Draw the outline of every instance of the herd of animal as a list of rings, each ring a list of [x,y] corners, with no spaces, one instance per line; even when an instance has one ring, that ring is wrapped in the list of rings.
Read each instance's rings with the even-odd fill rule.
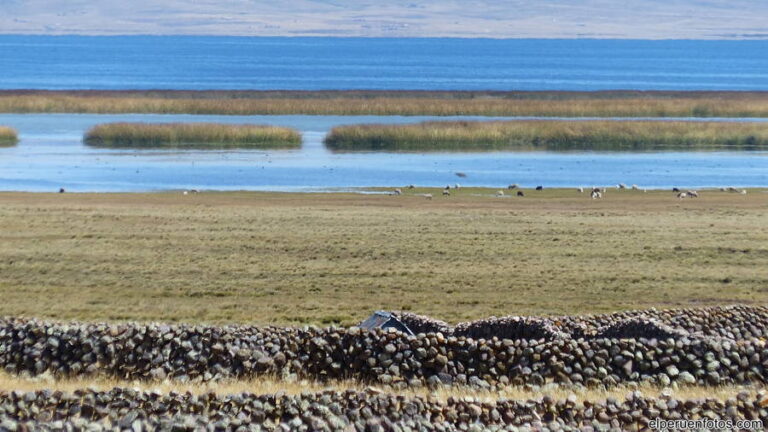
[[[674,187],[672,190],[678,199],[695,198],[699,198],[699,192],[694,190],[684,190]],[[602,199],[608,188],[602,187],[592,187],[589,191],[591,199]],[[458,183],[451,185],[446,185],[442,191],[442,196],[450,196],[452,191],[460,190],[463,187]],[[514,194],[518,197],[525,197],[525,193],[518,184],[511,184],[506,187],[508,191],[516,190]],[[721,187],[719,191],[747,195],[746,189],[738,189],[734,187]],[[411,184],[403,188],[396,188],[389,193],[395,196],[403,195],[403,189],[416,189],[415,185]],[[616,189],[622,189],[641,190],[638,186],[634,184],[630,186],[622,183],[616,184]],[[183,190],[183,195],[196,194],[201,191],[195,189]],[[503,190],[499,190],[493,195],[496,197],[505,197],[509,195]],[[433,194],[429,193],[419,194],[428,200],[433,200]],[[579,193],[584,193],[586,188],[580,187],[575,190]],[[535,191],[541,191],[545,188],[540,185],[535,187]],[[59,193],[64,193],[64,189],[60,188]],[[643,192],[647,192],[647,189],[642,189]]]
[[[683,190],[675,187],[672,189],[678,199],[695,198],[699,198],[699,192],[694,190]],[[590,191],[590,197],[593,199],[602,199],[608,188],[602,187],[592,187]],[[454,186],[446,185],[442,191],[442,196],[451,196],[451,190],[455,191],[461,189],[461,185],[457,183]],[[744,189],[739,189],[732,187],[721,187],[719,191],[734,193],[738,193],[744,195],[748,192]],[[515,196],[524,197],[525,193],[518,184],[510,184],[506,190],[516,190]],[[623,183],[616,184],[616,189],[629,189],[638,191],[641,190],[639,186],[635,184],[628,186]],[[389,195],[403,195],[403,188],[395,188]],[[496,197],[506,197],[507,195],[504,190],[499,190],[493,195]],[[425,193],[420,195],[428,200],[433,200],[433,194],[429,193]],[[576,189],[578,193],[584,193],[586,188],[580,187]],[[535,187],[535,191],[541,191],[545,188],[540,185]],[[415,185],[412,184],[405,187],[405,189],[416,189]],[[647,192],[646,188],[641,191]]]

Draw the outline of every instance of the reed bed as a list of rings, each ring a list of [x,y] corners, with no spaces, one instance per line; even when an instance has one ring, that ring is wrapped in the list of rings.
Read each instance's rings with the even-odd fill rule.
[[[4,126],[0,126],[0,147],[11,146],[15,145],[18,141],[18,136],[17,132],[13,129],[9,127]]]
[[[85,133],[84,142],[89,145],[100,147],[133,148],[244,148],[266,149],[299,148],[301,143],[301,135],[296,131],[289,128],[257,125],[238,125],[207,123],[169,123],[157,124],[135,123],[109,123],[95,126]]]
[[[226,91],[199,92],[189,91],[134,91],[118,92],[83,91],[69,92],[43,91],[2,91],[0,95],[0,112],[27,113],[142,113],[187,114],[272,115],[283,114],[334,115],[426,115],[445,116],[468,115],[499,116],[622,117],[768,117],[768,92],[467,92],[369,91],[270,92]]]
[[[405,125],[357,125],[336,127],[327,136],[325,141],[330,150],[341,151],[465,151],[534,150],[597,150],[601,151],[642,150],[706,150],[710,149],[751,150],[768,148],[768,124],[750,123],[640,121],[563,121],[535,120],[533,121],[459,122],[427,122]]]

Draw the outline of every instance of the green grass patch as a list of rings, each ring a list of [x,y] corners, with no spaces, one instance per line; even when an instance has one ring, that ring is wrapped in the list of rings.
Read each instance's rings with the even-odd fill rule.
[[[88,145],[100,147],[123,148],[211,148],[282,149],[299,148],[301,144],[301,134],[291,128],[257,125],[239,125],[208,123],[166,123],[158,124],[136,123],[109,123],[95,126],[85,133],[84,142]]]
[[[10,127],[0,126],[0,147],[4,147],[16,145],[18,142],[18,135],[16,131]]]
[[[768,148],[768,124],[723,122],[613,121],[586,121],[535,120],[531,121],[457,122],[427,122],[405,125],[381,125],[377,124],[342,126],[334,128],[327,136],[325,142],[329,149],[336,151],[440,151],[573,150],[617,151],[628,150],[756,150]]]

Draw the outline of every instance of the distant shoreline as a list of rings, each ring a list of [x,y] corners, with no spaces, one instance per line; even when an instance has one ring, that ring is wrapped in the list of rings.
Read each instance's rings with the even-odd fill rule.
[[[663,37],[648,35],[647,36],[584,34],[541,35],[528,34],[497,36],[483,34],[447,35],[373,34],[369,35],[355,34],[311,33],[271,34],[251,34],[185,33],[141,33],[119,32],[34,32],[14,31],[6,32],[0,31],[0,36],[7,37],[41,37],[126,38],[134,37],[157,38],[176,38],[180,37],[197,38],[263,38],[346,39],[435,39],[458,40],[493,40],[497,41],[512,40],[544,40],[551,41],[564,40],[629,41],[698,41],[711,42],[724,41],[728,42],[749,41],[762,41],[768,39],[768,33],[754,32],[742,32],[722,33],[709,35],[689,36],[676,35]]]
[[[42,90],[19,89],[15,90],[0,90],[0,113],[72,113],[117,114],[128,113],[254,115],[365,115],[502,116],[585,117],[685,117],[705,118],[768,117],[768,91],[646,91],[624,90],[600,91],[526,91],[334,90],[310,91],[292,90]]]

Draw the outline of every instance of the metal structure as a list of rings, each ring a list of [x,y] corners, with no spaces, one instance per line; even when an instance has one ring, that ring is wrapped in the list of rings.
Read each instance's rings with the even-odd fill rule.
[[[376,328],[386,329],[393,328],[409,335],[414,335],[414,333],[403,323],[392,314],[392,313],[384,311],[376,311],[367,319],[360,324],[358,327],[369,330]]]

